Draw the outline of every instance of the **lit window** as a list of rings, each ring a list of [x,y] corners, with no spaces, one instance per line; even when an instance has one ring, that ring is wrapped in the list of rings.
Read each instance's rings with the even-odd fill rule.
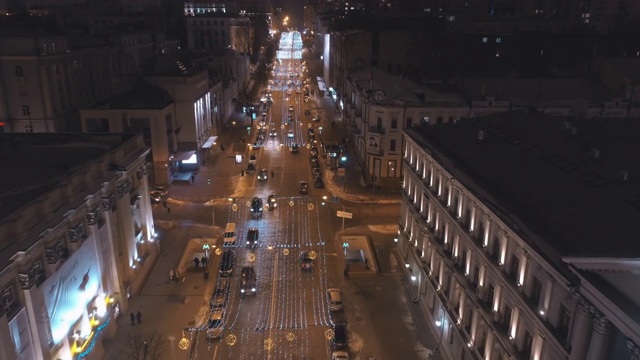
[[[482,40],[483,43],[487,43],[488,39],[487,37],[483,37]]]
[[[501,37],[497,37],[496,39],[496,43],[501,43]]]

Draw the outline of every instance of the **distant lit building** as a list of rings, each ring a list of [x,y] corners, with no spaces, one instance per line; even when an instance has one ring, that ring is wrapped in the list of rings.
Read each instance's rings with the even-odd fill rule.
[[[408,79],[386,73],[374,68],[368,68],[350,73],[346,78],[345,97],[339,97],[332,93],[337,104],[343,112],[345,123],[358,159],[367,181],[381,186],[394,188],[399,186],[399,180],[402,175],[402,165],[403,129],[442,123],[454,123],[468,116],[470,110],[468,102],[458,94],[435,91],[427,86],[415,83]]]
[[[15,175],[0,178],[3,194],[0,210],[0,328],[0,358],[9,360],[28,359],[101,359],[104,355],[103,340],[117,331],[116,317],[127,309],[129,295],[138,291],[159,252],[158,245],[154,243],[155,229],[151,209],[147,176],[148,166],[145,159],[149,151],[140,134],[4,134],[0,140],[4,145],[0,151],[0,168]]]
[[[640,324],[634,315],[640,310],[637,288],[640,248],[636,239],[640,166],[639,123],[623,119],[584,119],[577,121],[526,111],[507,112],[452,124],[406,128],[403,155],[403,186],[398,239],[398,252],[403,273],[413,301],[420,304],[434,337],[439,339],[436,349],[445,359],[559,359],[582,360],[637,359],[639,352]]]
[[[187,27],[188,49],[201,50],[217,51],[230,48],[240,53],[249,54],[254,36],[254,30],[249,18],[242,16],[222,16],[212,14],[208,15],[201,15],[187,18]]]

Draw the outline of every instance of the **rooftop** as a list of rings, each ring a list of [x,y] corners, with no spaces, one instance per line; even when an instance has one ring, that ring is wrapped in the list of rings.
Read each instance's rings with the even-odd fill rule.
[[[148,76],[152,77],[156,76],[179,77],[189,77],[194,74],[195,69],[187,66],[182,62],[175,58],[167,55],[161,54],[150,58],[142,63],[140,66],[143,76]]]
[[[517,111],[499,114],[462,122],[455,125],[445,124],[407,130],[407,135],[432,152],[438,161],[507,223],[533,246],[548,256],[557,259],[562,256],[640,257],[640,244],[637,240],[637,221],[640,213],[640,121],[620,119],[591,119],[574,122],[534,112]],[[480,130],[484,140],[478,140]]]
[[[458,84],[461,92],[471,101],[482,100],[486,96],[495,96],[500,100],[510,100],[521,101],[532,105],[543,104],[558,101],[566,101],[583,100],[590,105],[600,105],[604,102],[611,99],[611,94],[602,84],[586,79],[538,78],[464,78]]]
[[[390,74],[373,67],[361,70],[349,74],[349,78],[356,82],[362,90],[368,90],[370,85],[370,79],[372,80],[371,89],[374,93],[379,90],[383,90],[385,102],[406,102],[425,103],[460,104],[467,105],[467,102],[460,96],[454,93],[440,92],[426,85],[417,83],[405,77]]]
[[[40,133],[38,134],[5,134],[0,136],[0,171],[10,175],[0,177],[0,221],[12,214],[47,192],[53,187],[75,172],[82,169],[86,164],[100,158],[107,152],[121,145],[135,135],[111,134],[88,134]]]
[[[167,91],[157,86],[141,83],[125,94],[117,95],[90,107],[90,109],[159,109],[163,109],[173,103],[173,100]]]

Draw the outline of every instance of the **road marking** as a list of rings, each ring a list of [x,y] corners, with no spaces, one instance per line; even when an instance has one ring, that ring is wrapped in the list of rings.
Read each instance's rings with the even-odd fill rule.
[[[275,258],[274,260],[272,288],[271,305],[270,311],[269,332],[269,339],[272,339],[272,334],[274,326],[275,301],[277,284],[277,274],[278,256],[278,252],[274,253]],[[271,347],[268,348],[267,358],[270,359],[271,357]]]

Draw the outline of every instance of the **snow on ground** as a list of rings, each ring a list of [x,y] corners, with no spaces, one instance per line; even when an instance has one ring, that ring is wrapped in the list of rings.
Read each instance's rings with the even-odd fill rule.
[[[400,203],[400,199],[373,199],[375,196],[373,190],[371,196],[367,195],[352,194],[345,190],[345,188],[342,183],[342,180],[336,179],[333,171],[325,171],[325,186],[333,195],[352,202],[369,203],[392,204]],[[361,185],[365,188],[364,182],[361,177]]]
[[[396,224],[389,224],[385,225],[367,225],[368,229],[374,232],[385,234],[393,234],[397,233],[398,229],[398,225]]]

